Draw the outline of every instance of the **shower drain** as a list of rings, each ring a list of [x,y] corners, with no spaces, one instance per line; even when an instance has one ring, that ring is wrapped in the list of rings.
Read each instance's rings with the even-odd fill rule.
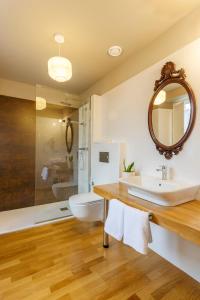
[[[60,211],[65,211],[69,209],[66,207],[62,207],[64,208],[60,208]]]

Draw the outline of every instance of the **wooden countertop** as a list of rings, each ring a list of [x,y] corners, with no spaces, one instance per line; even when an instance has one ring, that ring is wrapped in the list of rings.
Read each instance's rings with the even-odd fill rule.
[[[126,184],[121,183],[110,184],[97,186],[94,187],[94,192],[108,200],[115,198],[130,206],[144,211],[148,211],[152,213],[152,222],[178,234],[183,238],[193,242],[200,245],[200,201],[195,200],[173,207],[168,207],[160,206],[133,196],[128,193]]]

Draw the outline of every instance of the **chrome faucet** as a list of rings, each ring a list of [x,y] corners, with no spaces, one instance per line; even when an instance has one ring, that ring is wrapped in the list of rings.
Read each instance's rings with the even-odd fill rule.
[[[161,165],[161,167],[155,170],[157,171],[161,171],[162,173],[162,180],[167,180],[167,166],[165,165]]]

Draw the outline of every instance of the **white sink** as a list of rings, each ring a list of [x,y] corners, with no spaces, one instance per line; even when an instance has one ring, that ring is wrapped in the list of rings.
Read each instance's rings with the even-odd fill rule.
[[[149,176],[133,176],[130,178],[121,178],[118,180],[128,186],[128,193],[135,196],[151,202],[159,205],[166,206],[174,206],[193,200],[196,196],[200,185],[190,184],[168,180],[161,180],[157,178]]]

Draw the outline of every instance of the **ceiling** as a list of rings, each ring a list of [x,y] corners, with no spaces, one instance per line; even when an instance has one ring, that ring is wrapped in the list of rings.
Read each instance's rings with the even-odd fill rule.
[[[15,1],[11,0],[0,1],[0,77],[28,83],[46,85],[50,87],[63,89],[65,91],[79,94],[88,88],[101,78],[128,58],[133,53],[140,50],[155,39],[183,17],[200,5],[200,0],[170,0],[166,1],[156,0],[19,0]],[[61,51],[61,55],[65,56],[71,60],[73,67],[73,76],[70,81],[63,83],[58,83],[49,78],[47,71],[47,61],[50,57],[58,54],[57,46],[53,40],[53,34],[57,32],[62,33],[65,37],[65,43]],[[113,58],[108,56],[106,52],[108,47],[116,44],[122,46],[124,50],[122,56]]]

